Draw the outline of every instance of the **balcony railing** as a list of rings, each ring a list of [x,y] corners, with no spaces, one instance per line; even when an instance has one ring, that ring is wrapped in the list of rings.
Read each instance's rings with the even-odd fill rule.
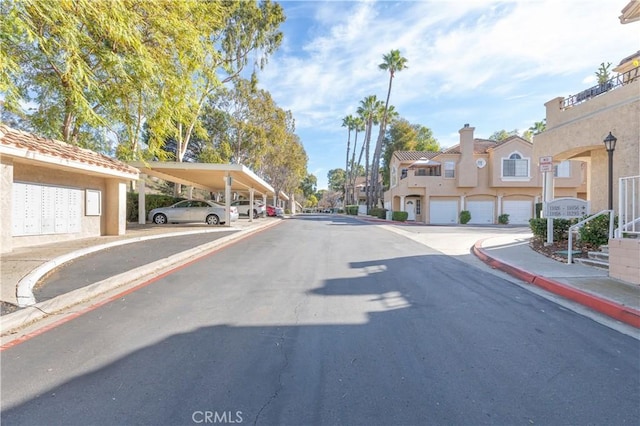
[[[640,67],[636,67],[624,73],[619,74],[606,82],[592,87],[576,94],[568,97],[563,100],[562,109],[567,109],[584,102],[594,97],[630,83],[638,78],[640,73]]]
[[[616,237],[619,238],[629,236],[640,238],[640,176],[635,176],[631,177],[619,178],[619,196],[618,227],[616,231]]]

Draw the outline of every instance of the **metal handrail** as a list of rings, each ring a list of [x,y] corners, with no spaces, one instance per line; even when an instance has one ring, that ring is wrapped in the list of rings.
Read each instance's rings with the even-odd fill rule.
[[[636,67],[624,73],[619,74],[605,82],[582,91],[576,94],[563,99],[561,109],[566,109],[586,101],[594,97],[619,87],[630,83],[639,77],[640,71],[640,67]]]
[[[609,226],[609,238],[613,238],[614,226],[614,210],[603,210],[575,224],[570,226],[568,232],[568,244],[567,263],[570,264],[572,263],[572,242],[573,232],[581,227],[588,222],[597,217],[606,213],[609,213],[610,217]]]

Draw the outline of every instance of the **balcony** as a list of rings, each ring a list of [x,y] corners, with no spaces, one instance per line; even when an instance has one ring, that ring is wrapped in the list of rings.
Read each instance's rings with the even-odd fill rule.
[[[638,78],[640,67],[636,67],[628,71],[621,73],[605,82],[606,83],[599,84],[576,94],[563,99],[561,109],[564,110],[587,101],[602,94],[616,89],[632,82]]]

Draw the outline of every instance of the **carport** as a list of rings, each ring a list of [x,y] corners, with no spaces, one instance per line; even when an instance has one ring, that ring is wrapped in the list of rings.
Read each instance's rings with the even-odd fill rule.
[[[211,192],[224,190],[226,211],[225,226],[230,226],[230,219],[229,215],[232,191],[237,192],[249,192],[249,202],[253,205],[255,193],[262,195],[265,205],[269,195],[275,196],[275,190],[266,182],[246,167],[240,164],[187,163],[183,162],[131,162],[130,165],[140,170],[141,175],[139,181],[139,223],[143,225],[146,221],[145,202],[145,190],[144,175],[155,177],[168,181],[205,190]],[[252,214],[248,220],[253,221]]]

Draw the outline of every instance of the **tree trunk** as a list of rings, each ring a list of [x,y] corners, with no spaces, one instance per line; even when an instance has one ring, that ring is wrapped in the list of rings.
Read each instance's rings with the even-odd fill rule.
[[[346,156],[345,172],[344,185],[343,202],[343,206],[345,209],[347,204],[348,186],[348,172],[349,160],[350,144],[350,140],[351,128],[349,128],[348,131],[348,138]]]
[[[384,138],[384,134],[386,129],[386,125],[390,95],[391,90],[392,86],[393,76],[393,72],[390,72],[388,90],[385,105],[384,113],[381,122],[380,130],[376,144],[374,152],[374,161],[377,166],[379,171],[379,166],[382,144]],[[378,182],[377,176],[376,175],[374,190],[375,198],[377,204],[377,194],[379,193]]]

